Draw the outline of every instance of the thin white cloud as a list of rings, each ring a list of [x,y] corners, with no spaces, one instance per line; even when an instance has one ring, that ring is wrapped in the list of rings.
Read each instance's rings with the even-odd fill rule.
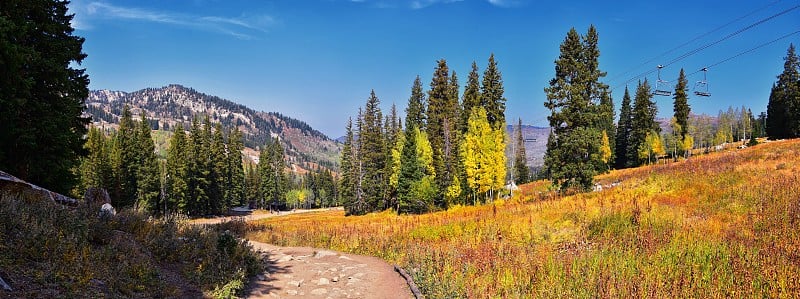
[[[506,8],[517,7],[522,5],[524,1],[522,0],[487,0],[489,3],[495,6],[500,7]]]
[[[87,3],[80,1],[73,1],[70,5],[70,12],[76,14],[72,24],[77,30],[88,30],[92,29],[91,21],[100,19],[113,20],[125,20],[158,23],[185,27],[228,35],[241,39],[254,39],[256,33],[266,33],[269,28],[277,23],[275,19],[266,15],[232,17],[212,16],[203,16],[159,11],[133,7],[127,7],[115,5],[108,2],[95,1]]]

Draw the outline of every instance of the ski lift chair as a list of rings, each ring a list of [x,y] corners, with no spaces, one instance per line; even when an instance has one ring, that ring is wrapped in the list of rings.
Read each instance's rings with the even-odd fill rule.
[[[662,96],[671,96],[672,91],[671,93],[669,82],[661,79],[660,74],[661,69],[665,66],[661,65],[657,65],[658,71],[658,76],[655,88],[653,92],[652,93],[653,95]]]
[[[709,91],[708,85],[706,77],[707,72],[707,68],[700,69],[702,70],[704,75],[703,80],[697,81],[694,87],[694,94],[698,96],[705,97],[709,97],[712,95]]]

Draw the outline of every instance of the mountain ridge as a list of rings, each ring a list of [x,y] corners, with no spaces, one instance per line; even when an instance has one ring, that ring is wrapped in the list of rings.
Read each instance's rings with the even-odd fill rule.
[[[200,92],[192,88],[177,84],[171,84],[160,88],[146,88],[130,92],[103,89],[90,91],[89,96],[86,101],[86,114],[92,116],[94,125],[108,125],[112,127],[118,124],[124,105],[129,105],[133,114],[137,117],[143,112],[147,115],[153,129],[158,130],[171,131],[174,127],[183,125],[186,129],[194,117],[202,118],[208,116],[212,123],[220,123],[227,128],[238,127],[243,134],[245,146],[256,151],[267,142],[277,138],[283,143],[290,164],[307,169],[320,165],[330,169],[336,169],[341,145],[303,121],[286,116],[278,112],[265,112],[256,110],[230,100]],[[257,161],[257,156],[251,155],[252,160]]]

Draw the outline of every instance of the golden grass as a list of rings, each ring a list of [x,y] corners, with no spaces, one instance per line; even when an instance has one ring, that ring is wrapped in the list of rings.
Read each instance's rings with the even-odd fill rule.
[[[387,212],[345,218],[341,210],[268,219],[250,224],[249,239],[289,246],[314,246],[379,257],[409,269],[424,293],[430,298],[459,297],[481,298],[496,297],[796,297],[800,296],[800,176],[800,140],[767,143],[747,149],[703,156],[680,162],[611,172],[595,179],[602,184],[621,182],[619,186],[604,191],[553,198],[546,182],[537,182],[524,186],[522,194],[512,200],[477,207],[457,206],[447,211],[423,215],[399,215]]]

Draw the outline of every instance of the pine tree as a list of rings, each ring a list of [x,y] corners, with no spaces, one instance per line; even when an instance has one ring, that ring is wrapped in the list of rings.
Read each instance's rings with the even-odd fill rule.
[[[489,58],[487,67],[483,74],[483,79],[481,87],[481,106],[485,108],[488,120],[492,128],[499,126],[506,127],[505,116],[505,104],[506,100],[503,95],[504,91],[502,76],[497,66],[493,52]]]
[[[161,179],[159,164],[155,152],[155,146],[151,134],[151,128],[144,112],[142,112],[140,120],[138,124],[138,138],[136,148],[138,158],[137,179],[137,199],[138,205],[158,214],[162,212],[163,205],[160,200],[160,177]]]
[[[688,103],[688,81],[686,78],[683,68],[681,68],[675,88],[674,97],[674,104],[673,106],[676,123],[681,129],[678,133],[681,139],[688,133],[688,119],[690,111],[690,107]]]
[[[109,189],[112,183],[111,178],[111,168],[107,143],[107,139],[101,130],[96,127],[90,127],[85,145],[88,155],[81,159],[80,170],[80,190],[85,190],[92,187]]]
[[[770,94],[767,111],[766,126],[767,135],[772,139],[794,138],[800,136],[800,57],[796,54],[794,45],[791,43],[787,51],[787,55],[784,59],[784,71],[777,77],[777,81],[773,86]]]
[[[400,172],[398,179],[398,213],[422,213],[427,207],[425,200],[418,197],[414,193],[412,187],[420,182],[425,175],[425,166],[420,163],[420,158],[418,157],[417,142],[424,139],[419,136],[421,132],[418,128],[411,126],[406,126],[406,141],[402,148]]]
[[[85,137],[90,119],[82,116],[84,101],[88,96],[89,79],[84,69],[77,68],[86,56],[82,51],[84,38],[73,35],[71,24],[74,15],[68,12],[68,1],[45,1],[9,0],[0,4],[0,82],[0,124],[0,168],[20,178],[56,192],[67,194],[78,181],[73,171],[79,164],[79,158],[87,153],[84,148]]]
[[[383,135],[382,120],[382,114],[379,106],[380,102],[373,89],[364,108],[363,121],[362,126],[359,132],[359,141],[361,144],[359,156],[363,164],[363,171],[365,175],[362,187],[365,196],[364,198],[367,209],[365,212],[374,211],[386,205],[385,192],[385,185],[386,181],[385,174],[387,156],[386,146]]]
[[[118,165],[115,166],[119,183],[119,193],[112,198],[112,204],[117,208],[133,206],[137,200],[136,195],[138,183],[137,184],[138,163],[139,159],[137,150],[138,146],[138,142],[136,126],[129,107],[126,104],[123,109],[118,132],[116,135],[117,139],[116,144],[117,148],[116,152],[119,154]]]
[[[380,210],[384,210],[396,206],[396,179],[394,182],[392,177],[396,178],[394,171],[397,167],[394,166],[393,152],[399,139],[402,134],[397,115],[396,105],[392,104],[390,114],[386,116],[385,125],[384,123],[385,138],[386,160],[384,174],[386,190],[385,201],[385,206],[380,207]]]
[[[245,195],[245,174],[243,166],[243,159],[242,152],[244,149],[243,139],[241,131],[239,131],[238,127],[234,127],[232,131],[228,134],[227,153],[227,177],[226,181],[227,193],[225,197],[230,205],[235,205],[240,206],[246,204]]]
[[[247,203],[248,207],[256,207],[261,199],[260,190],[260,178],[257,170],[257,166],[251,161],[247,161],[245,165],[245,196]]]
[[[269,142],[262,148],[259,158],[258,171],[260,179],[260,193],[261,207],[269,206],[271,210],[280,208],[285,205],[284,195],[288,189],[285,171],[286,166],[285,161],[285,154],[280,141],[276,139]]]
[[[632,127],[628,149],[629,160],[634,167],[640,165],[643,160],[639,154],[639,151],[642,146],[646,146],[647,140],[647,135],[653,132],[657,137],[660,133],[660,128],[655,119],[657,112],[657,107],[655,103],[652,99],[651,88],[646,78],[643,82],[639,82],[635,95],[632,112],[631,129]]]
[[[462,101],[461,116],[462,122],[461,124],[462,132],[467,132],[468,120],[473,108],[482,106],[481,102],[482,98],[480,88],[480,79],[476,62],[473,60],[471,72],[469,74]]]
[[[188,149],[187,140],[183,124],[179,124],[173,128],[174,130],[167,152],[166,173],[165,188],[166,192],[165,196],[167,201],[164,213],[187,212],[189,207],[188,168],[189,160],[187,154],[189,153]]]
[[[428,121],[426,130],[433,152],[433,164],[437,174],[435,182],[439,190],[443,190],[452,183],[452,179],[455,173],[455,167],[457,151],[456,146],[458,138],[456,125],[460,121],[457,117],[458,105],[458,97],[454,93],[446,60],[442,59],[437,62],[431,82],[431,88],[428,92]],[[446,208],[448,204],[443,196],[437,195],[434,203],[441,208]]]
[[[192,123],[186,154],[188,162],[187,177],[188,201],[186,205],[187,211],[190,215],[200,215],[205,213],[205,206],[208,201],[209,182],[208,180],[210,169],[207,165],[207,158],[209,137],[207,139],[199,119],[195,117]]]
[[[516,129],[516,138],[514,162],[514,173],[515,171],[514,179],[517,184],[523,184],[529,182],[530,178],[529,169],[527,163],[526,152],[524,144],[523,132],[522,122],[520,117]]]
[[[346,127],[346,134],[341,156],[340,168],[341,178],[339,181],[339,192],[340,200],[348,215],[353,214],[352,208],[355,196],[355,159],[353,146],[354,144],[354,137],[352,129],[352,119],[348,119],[348,123]]]
[[[210,188],[209,209],[212,214],[219,214],[226,210],[230,205],[225,196],[228,192],[225,178],[228,176],[227,171],[228,167],[227,165],[228,161],[225,144],[223,131],[221,123],[216,123],[212,134],[209,152],[210,156],[210,171],[211,175],[209,179],[211,183]]]
[[[608,74],[599,70],[599,61],[600,53],[598,44],[599,38],[595,27],[591,24],[583,40],[582,62],[585,68],[586,79],[583,79],[583,83],[587,85],[586,90],[588,98],[596,105],[597,112],[597,122],[596,129],[607,134],[615,135],[616,129],[614,122],[615,116],[613,100],[610,94],[608,85],[599,80]],[[610,158],[596,171],[605,173],[609,168]],[[615,155],[615,140],[610,138],[609,143],[612,159]]]
[[[426,118],[425,112],[427,108],[425,94],[422,89],[421,77],[417,76],[413,83],[412,90],[406,110],[406,116],[405,123],[406,127],[415,127],[425,130]]]
[[[619,121],[617,126],[615,150],[615,168],[620,169],[625,168],[630,166],[630,162],[629,158],[628,149],[631,136],[632,126],[632,115],[631,100],[628,88],[626,86],[621,105]]]
[[[552,130],[545,159],[545,170],[550,179],[562,189],[575,188],[581,190],[591,189],[595,173],[607,170],[607,164],[603,162],[600,152],[602,131],[613,130],[613,106],[605,84],[599,81],[606,74],[599,70],[597,60],[599,56],[596,32],[592,25],[583,40],[574,28],[570,30],[560,48],[560,56],[555,62],[555,76],[545,90],[548,99],[544,106],[552,111],[548,119]]]

